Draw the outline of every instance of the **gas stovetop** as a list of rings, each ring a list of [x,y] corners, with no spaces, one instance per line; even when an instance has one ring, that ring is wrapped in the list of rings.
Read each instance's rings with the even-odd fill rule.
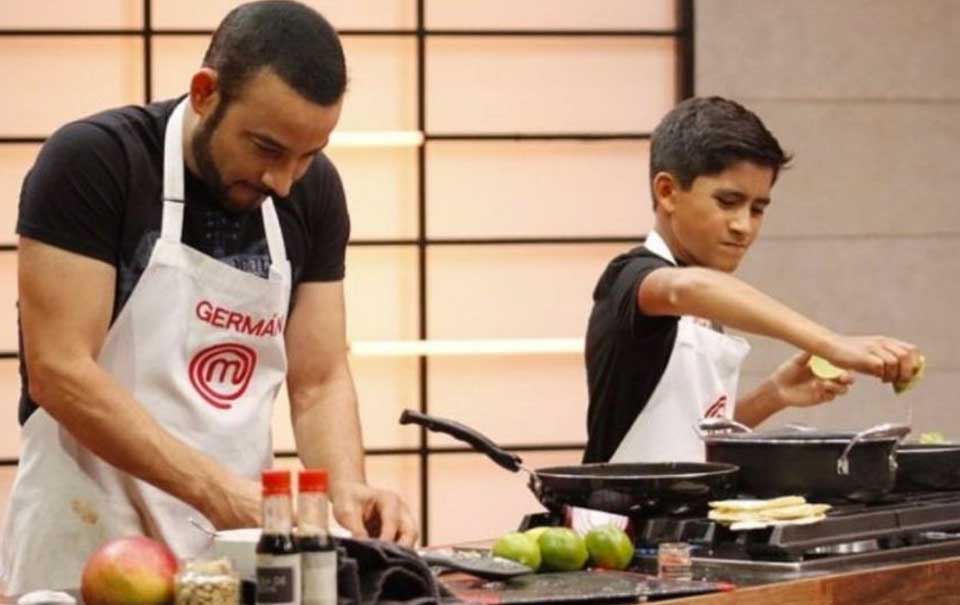
[[[835,504],[825,520],[811,525],[795,525],[734,532],[720,524],[705,518],[669,518],[633,519],[628,529],[634,539],[640,561],[648,563],[655,558],[657,545],[664,542],[685,542],[691,544],[694,566],[727,566],[788,572],[842,569],[861,565],[931,559],[960,554],[960,492],[895,495],[877,504]],[[548,513],[526,516],[521,528],[562,524],[562,520]]]

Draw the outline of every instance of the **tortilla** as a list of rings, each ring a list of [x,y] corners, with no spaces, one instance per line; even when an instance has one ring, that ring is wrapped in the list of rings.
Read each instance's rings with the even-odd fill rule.
[[[757,511],[783,507],[800,505],[806,503],[805,497],[800,496],[783,496],[778,498],[766,499],[738,499],[709,502],[709,506],[713,509],[717,509],[727,511]]]
[[[820,514],[797,519],[773,521],[743,521],[732,523],[728,528],[733,531],[739,531],[755,529],[762,529],[768,527],[775,527],[791,525],[804,525],[816,523],[825,519],[827,516]]]

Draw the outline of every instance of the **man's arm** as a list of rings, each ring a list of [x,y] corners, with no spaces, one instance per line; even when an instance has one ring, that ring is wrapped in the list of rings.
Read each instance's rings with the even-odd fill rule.
[[[288,389],[293,427],[299,455],[306,467],[326,468],[332,481],[330,491],[334,514],[339,523],[360,537],[372,534],[386,540],[395,540],[411,546],[418,536],[415,525],[406,507],[395,494],[366,486],[363,461],[363,447],[354,386],[348,363],[342,282],[305,282],[297,286],[292,311],[285,330],[288,359]]]
[[[153,485],[194,506],[219,528],[255,525],[259,517],[259,496],[256,484],[236,476],[165,431],[142,406],[95,361],[108,331],[114,302],[115,268],[108,264],[27,238],[21,237],[18,250],[19,303],[26,365],[32,399],[73,435],[79,443],[110,464]]]
[[[889,383],[909,380],[918,365],[919,353],[914,345],[884,336],[847,336],[838,334],[811,320],[729,274],[700,267],[655,269],[641,283],[636,294],[639,310],[648,315],[690,315],[713,320],[737,329],[782,340],[808,352],[820,355],[840,367],[876,376]]]

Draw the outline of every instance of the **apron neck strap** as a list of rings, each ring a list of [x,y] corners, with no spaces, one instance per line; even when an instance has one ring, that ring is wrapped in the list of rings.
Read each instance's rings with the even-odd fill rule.
[[[161,238],[168,241],[178,243],[182,242],[182,232],[185,195],[184,190],[184,168],[182,138],[183,117],[189,96],[177,104],[166,125],[164,140],[163,210]],[[271,263],[279,266],[287,261],[286,251],[281,229],[272,198],[268,197],[261,206],[261,212]]]
[[[644,246],[653,253],[674,265],[678,264],[662,236],[654,230],[651,230],[645,239]]]
[[[271,263],[276,266],[287,261],[285,245],[277,213],[272,198],[268,197],[261,206],[261,212]]]

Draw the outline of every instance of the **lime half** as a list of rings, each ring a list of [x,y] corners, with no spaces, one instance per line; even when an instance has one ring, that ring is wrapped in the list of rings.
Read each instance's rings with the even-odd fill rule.
[[[825,359],[812,354],[808,363],[812,373],[819,378],[826,380],[833,380],[838,378],[844,374],[844,370],[837,367]]]
[[[919,438],[918,443],[923,444],[927,444],[931,445],[938,444],[943,444],[948,443],[944,436],[941,432],[927,432],[920,434]]]
[[[894,383],[893,387],[895,394],[901,394],[911,389],[923,378],[925,371],[925,357],[921,355],[919,358],[917,366],[912,377],[906,381]]]

